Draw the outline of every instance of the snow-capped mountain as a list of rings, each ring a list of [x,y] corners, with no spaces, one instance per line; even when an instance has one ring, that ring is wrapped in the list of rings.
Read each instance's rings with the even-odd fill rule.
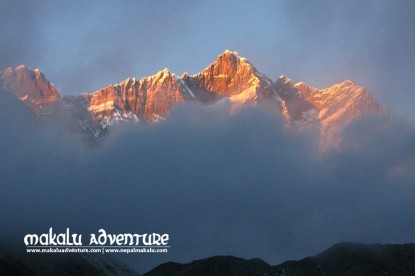
[[[248,102],[253,103],[258,103],[266,100],[281,103],[281,100],[273,86],[273,82],[266,76],[260,73],[247,59],[240,57],[237,52],[226,51],[219,56],[215,62],[211,64],[200,73],[191,76],[187,74],[183,74],[180,78],[183,82],[193,93],[196,97],[202,101],[211,97],[210,101],[223,97],[228,97],[234,103],[239,104]]]
[[[357,119],[366,114],[382,114],[388,112],[385,108],[375,102],[369,92],[364,88],[355,84],[349,80],[345,80],[328,88],[321,90],[311,87],[302,82],[298,83],[294,86],[298,90],[301,97],[314,108],[310,110],[315,110],[318,115],[318,120],[321,125],[321,130],[322,144],[330,144],[334,145],[339,142],[339,138],[342,130],[351,122],[355,119]],[[310,111],[305,111],[303,115]]]
[[[320,125],[321,141],[322,146],[328,145],[335,146],[341,141],[341,133],[353,120],[369,114],[383,114],[387,112],[385,108],[375,102],[369,92],[364,88],[355,84],[349,80],[344,81],[322,90],[309,86],[303,82],[293,84],[291,80],[282,75],[276,80],[275,85],[276,89],[283,100],[283,115],[288,124],[306,125],[312,123],[317,123]]]
[[[141,79],[129,78],[117,84],[111,85],[92,93],[85,93],[78,96],[61,97],[55,88],[38,69],[32,70],[22,65],[14,69],[9,67],[0,73],[0,86],[3,91],[10,92],[22,101],[39,117],[53,116],[53,110],[64,110],[66,117],[79,126],[80,130],[95,138],[100,136],[117,121],[155,122],[168,116],[169,110],[178,103],[195,102],[202,104],[213,104],[225,98],[232,104],[232,113],[245,104],[257,105],[267,103],[273,105],[282,115],[288,126],[320,125],[322,144],[336,145],[340,140],[342,130],[352,121],[366,114],[381,114],[387,111],[383,107],[377,104],[366,90],[348,80],[322,90],[311,87],[302,82],[295,84],[287,77],[281,76],[274,82],[259,71],[246,59],[233,52],[226,50],[217,59],[201,72],[194,75],[184,74],[178,77],[166,68],[155,75]]]

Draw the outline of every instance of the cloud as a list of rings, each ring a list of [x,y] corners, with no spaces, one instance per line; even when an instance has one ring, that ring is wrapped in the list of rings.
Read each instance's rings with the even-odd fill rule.
[[[5,106],[1,108],[0,171],[2,178],[2,191],[0,198],[2,238],[22,245],[23,236],[28,233],[44,233],[50,226],[61,232],[69,226],[73,232],[89,234],[104,228],[110,233],[157,232],[170,234],[172,248],[167,255],[116,255],[141,273],[164,261],[186,261],[216,255],[234,255],[248,258],[259,257],[273,264],[292,258],[300,258],[314,254],[336,242],[347,241],[374,242],[413,242],[415,175],[394,170],[397,164],[410,165],[415,155],[414,128],[400,119],[371,118],[357,123],[347,130],[341,149],[322,157],[318,152],[318,130],[299,131],[285,128],[277,112],[247,107],[237,115],[229,117],[226,105],[206,107],[192,106],[180,106],[174,109],[167,120],[150,126],[124,125],[112,131],[105,141],[97,147],[89,148],[75,135],[65,131],[59,122],[36,124],[23,117],[7,111],[5,105],[17,111],[18,107],[1,99]]]

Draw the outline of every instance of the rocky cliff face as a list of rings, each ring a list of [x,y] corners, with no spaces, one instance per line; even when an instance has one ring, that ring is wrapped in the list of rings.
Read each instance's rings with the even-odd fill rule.
[[[54,104],[60,98],[59,94],[53,84],[46,79],[44,75],[39,69],[31,70],[23,65],[13,69],[10,67],[1,72],[0,73],[0,86],[1,90],[12,93],[23,102],[36,114],[42,117],[49,115]]]
[[[135,78],[126,80],[118,84],[109,86],[99,90],[91,94],[84,94],[80,96],[82,99],[87,109],[95,120],[99,121],[105,119],[110,120],[114,118],[152,121],[156,120],[160,117],[165,117],[173,105],[184,100],[177,81],[167,68],[153,76],[144,78],[138,81]]]
[[[287,77],[281,76],[274,82],[260,72],[246,59],[241,57],[235,52],[225,51],[211,64],[201,72],[192,76],[186,73],[179,77],[165,69],[152,76],[139,80],[130,78],[118,84],[110,85],[91,94],[85,93],[79,96],[61,98],[55,88],[38,69],[33,70],[20,66],[14,69],[8,68],[0,73],[0,83],[2,90],[11,92],[28,106],[36,114],[42,117],[52,115],[53,107],[66,110],[67,116],[91,137],[99,137],[117,121],[155,122],[167,116],[169,110],[178,103],[190,101],[202,104],[211,104],[225,98],[232,104],[232,112],[245,104],[258,105],[266,102],[279,110],[289,126],[319,125],[321,130],[321,146],[336,146],[341,140],[341,133],[352,121],[368,114],[381,114],[387,111],[377,104],[366,90],[348,80],[321,90],[311,87],[302,82],[295,84]]]
[[[64,97],[64,100],[70,107],[73,119],[79,121],[83,129],[90,136],[97,138],[107,131],[113,124],[122,121],[147,122],[155,122],[166,117],[168,112],[175,104],[183,102],[190,95],[182,88],[183,86],[174,75],[168,69],[164,69],[153,76],[142,78],[140,81],[135,78],[129,78],[124,81],[114,85],[110,85],[91,94],[85,93],[75,97],[74,96]]]
[[[285,119],[287,124],[291,125],[294,123],[307,123],[317,121],[317,119],[315,116],[316,110],[314,106],[309,104],[302,96],[299,90],[293,86],[292,80],[282,75],[274,82],[274,87],[278,94],[282,99],[282,114]]]

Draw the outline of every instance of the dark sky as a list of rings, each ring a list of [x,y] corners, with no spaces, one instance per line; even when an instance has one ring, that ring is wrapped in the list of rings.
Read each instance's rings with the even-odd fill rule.
[[[378,101],[395,112],[414,118],[415,80],[412,75],[414,71],[415,43],[415,4],[412,0],[326,1],[254,1],[123,1],[14,1],[2,0],[0,12],[0,68],[23,64],[43,70],[51,81],[55,83],[62,94],[79,94],[84,91],[92,92],[111,83],[117,83],[129,77],[141,77],[151,75],[167,67],[178,74],[185,72],[198,73],[226,49],[234,50],[246,57],[261,71],[274,80],[283,73],[296,81],[304,81],[321,89],[348,78],[366,87]]]

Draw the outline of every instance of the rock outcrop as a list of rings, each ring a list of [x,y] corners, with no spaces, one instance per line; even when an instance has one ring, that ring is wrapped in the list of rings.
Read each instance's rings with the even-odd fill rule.
[[[0,86],[1,90],[10,92],[23,102],[36,114],[42,117],[50,115],[51,109],[60,97],[60,96],[53,84],[47,80],[43,73],[38,69],[32,70],[22,65],[13,69],[10,67],[0,72]]]

